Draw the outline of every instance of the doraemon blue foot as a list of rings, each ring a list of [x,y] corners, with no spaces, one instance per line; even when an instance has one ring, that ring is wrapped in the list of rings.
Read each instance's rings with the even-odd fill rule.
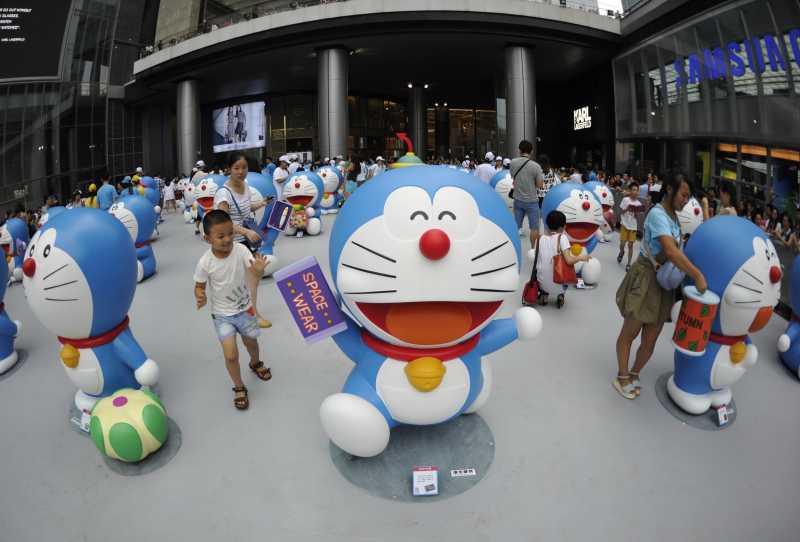
[[[800,255],[794,259],[790,273],[790,299],[792,311],[792,317],[786,330],[779,338],[777,342],[777,348],[781,360],[787,368],[800,377]]]
[[[379,183],[367,183],[354,193],[342,209],[332,232],[329,254],[334,281],[347,316],[347,330],[334,336],[336,343],[355,365],[341,392],[328,397],[319,408],[323,428],[334,443],[349,454],[366,457],[382,453],[389,441],[391,428],[400,424],[433,425],[479,409],[491,396],[491,366],[482,358],[517,339],[532,340],[541,331],[541,318],[533,308],[519,308],[512,318],[495,319],[504,301],[516,293],[519,281],[520,245],[513,218],[491,188],[470,175],[445,168],[419,166],[384,173]]]

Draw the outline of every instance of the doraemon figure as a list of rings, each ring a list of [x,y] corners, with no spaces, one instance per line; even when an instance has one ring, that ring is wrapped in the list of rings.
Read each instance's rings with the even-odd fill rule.
[[[20,322],[11,320],[5,310],[5,306],[2,301],[5,295],[9,276],[9,270],[8,266],[0,265],[0,375],[11,369],[18,362],[18,354],[14,348],[14,343],[20,332]]]
[[[25,249],[29,241],[29,232],[27,224],[22,220],[18,218],[10,218],[5,224],[5,228],[9,233],[11,240],[8,255],[13,257],[11,264],[12,268],[11,275],[11,280],[17,282],[22,280],[22,263],[24,259]]]
[[[40,227],[47,223],[49,219],[51,219],[63,212],[68,210],[66,206],[60,205],[56,205],[52,206],[48,206],[47,212],[42,215],[39,221],[38,226]]]
[[[132,195],[123,198],[114,203],[108,212],[118,219],[127,229],[135,245],[137,261],[137,281],[139,282],[153,275],[156,271],[157,265],[155,256],[150,242],[155,225],[156,213],[148,200],[140,196]]]
[[[184,208],[183,215],[185,223],[192,223],[197,217],[197,204],[195,200],[195,195],[198,188],[190,181],[187,182],[183,191],[183,196]]]
[[[792,315],[791,320],[785,332],[779,337],[777,346],[780,357],[785,366],[800,377],[800,256],[796,256],[790,272],[790,299],[792,311]]]
[[[324,194],[324,185],[322,180],[316,173],[303,171],[291,175],[284,184],[282,194],[283,199],[293,206],[293,211],[289,225],[284,232],[288,235],[294,235],[303,231],[310,235],[318,235],[322,230],[322,224],[320,216],[320,203]]]
[[[702,414],[712,406],[717,407],[728,404],[732,397],[730,386],[741,378],[757,361],[758,353],[748,334],[762,329],[768,322],[779,299],[782,273],[776,251],[768,236],[759,228],[748,220],[739,217],[719,216],[699,226],[686,244],[685,255],[703,274],[710,290],[721,298],[705,350],[701,356],[690,356],[676,349],[674,357],[675,372],[667,384],[668,394],[677,405],[689,414]]]
[[[595,234],[599,242],[604,243],[610,241],[607,237],[613,230],[614,216],[613,209],[615,202],[613,194],[609,187],[600,181],[591,181],[584,184],[584,187],[588,188],[597,198],[601,204],[602,210],[603,223]]]
[[[504,169],[497,172],[490,180],[489,184],[503,200],[509,209],[513,209],[514,199],[508,196],[513,187],[513,178],[512,178],[509,170]]]
[[[539,314],[531,307],[518,308],[512,318],[496,318],[501,306],[518,288],[521,250],[517,228],[503,201],[494,194],[492,188],[471,175],[444,168],[421,166],[393,170],[382,174],[380,182],[367,183],[352,195],[337,217],[329,245],[330,267],[346,316],[347,330],[333,337],[338,346],[355,364],[341,392],[325,398],[320,410],[322,424],[331,441],[351,455],[366,457],[380,454],[389,443],[390,429],[400,424],[434,425],[477,410],[490,398],[492,369],[484,357],[517,339],[528,340],[539,334],[542,324]]]
[[[108,396],[120,389],[155,385],[159,373],[157,364],[144,353],[129,328],[127,314],[136,290],[136,254],[127,229],[109,213],[96,209],[77,208],[53,218],[31,239],[23,265],[25,294],[32,310],[46,328],[57,336],[61,345],[60,358],[70,379],[78,388],[74,401],[79,410],[90,411],[98,399]]]
[[[323,181],[324,193],[320,204],[321,214],[338,213],[339,208],[343,199],[340,189],[343,185],[344,179],[338,169],[330,166],[324,166],[319,168],[316,172]]]
[[[555,210],[561,211],[566,217],[565,232],[573,246],[573,252],[576,256],[591,253],[597,245],[598,241],[595,233],[604,222],[600,199],[591,191],[581,184],[568,182],[553,186],[547,193],[542,204],[542,216],[545,221],[549,213]],[[586,284],[596,284],[599,279],[601,271],[601,266],[597,258],[592,258],[588,262],[576,264],[575,268],[580,274]]]
[[[278,259],[274,254],[274,243],[279,235],[279,231],[268,227],[267,223],[275,201],[278,197],[273,182],[266,175],[250,172],[246,178],[251,194],[251,204],[255,204],[267,199],[272,198],[272,200],[264,207],[256,211],[255,215],[255,219],[262,237],[262,242],[259,248],[259,252],[265,256],[269,256],[267,265],[264,270],[263,276],[270,276],[278,267]]]
[[[224,184],[225,180],[225,176],[213,175],[210,175],[200,178],[193,191],[195,200],[199,208],[197,213],[200,215],[213,209],[215,195],[218,188]]]
[[[144,176],[140,178],[140,183],[143,187],[156,189],[157,187],[157,183],[155,179],[153,177],[149,176]]]
[[[696,198],[692,197],[689,200],[681,210],[676,213],[680,224],[682,238],[687,238],[692,235],[697,228],[702,224],[704,219],[701,205]]]

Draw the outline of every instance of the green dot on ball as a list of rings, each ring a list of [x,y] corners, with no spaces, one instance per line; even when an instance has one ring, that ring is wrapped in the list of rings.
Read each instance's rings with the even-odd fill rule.
[[[146,427],[156,440],[163,444],[166,440],[168,433],[167,417],[164,415],[163,411],[154,405],[148,405],[144,407],[142,415],[143,420]]]
[[[92,416],[90,423],[90,435],[95,445],[101,453],[105,455],[105,447],[104,438],[102,430],[102,425],[100,419],[96,416]]]
[[[141,440],[135,428],[127,423],[121,422],[113,425],[109,433],[109,441],[112,448],[119,458],[127,462],[133,462],[141,460],[143,447]]]

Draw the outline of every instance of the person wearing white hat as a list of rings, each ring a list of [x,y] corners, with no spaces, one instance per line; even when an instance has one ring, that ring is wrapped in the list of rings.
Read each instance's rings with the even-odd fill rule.
[[[504,159],[503,160],[503,168],[507,170],[510,168],[511,160],[510,158],[506,158]]]
[[[289,157],[289,164],[288,169],[289,175],[295,174],[302,164],[298,160],[298,154],[291,154]]]
[[[288,170],[289,164],[289,158],[286,154],[279,157],[279,167],[274,170],[273,175],[273,182],[277,195],[277,200],[282,200],[282,191],[283,185],[290,175]]]
[[[495,157],[495,161],[494,168],[495,166],[495,171],[500,171],[503,167],[503,157],[499,155]]]
[[[385,161],[382,156],[376,156],[375,163],[370,166],[367,173],[367,181],[377,176],[382,173],[386,171]]]
[[[204,168],[206,165],[204,161],[202,160],[198,160],[195,165],[198,168]]]
[[[495,155],[490,151],[485,154],[485,161],[476,168],[475,175],[484,183],[488,184],[496,172],[494,165],[494,161]]]
[[[144,174],[143,168],[142,166],[138,166],[137,168],[136,166],[136,173],[140,175],[140,176]]]

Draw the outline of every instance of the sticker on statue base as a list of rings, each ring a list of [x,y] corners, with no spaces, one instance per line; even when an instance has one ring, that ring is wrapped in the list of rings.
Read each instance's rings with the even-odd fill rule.
[[[465,468],[461,469],[455,469],[450,471],[452,477],[462,477],[477,476],[477,471],[473,468]]]
[[[419,466],[412,469],[412,484],[414,496],[431,496],[438,495],[438,468],[431,466]]]
[[[71,418],[72,423],[73,423],[82,431],[86,433],[90,433],[90,427],[91,415],[86,412],[82,412],[80,419],[76,417]]]
[[[729,422],[729,415],[733,412],[729,410],[727,405],[722,405],[722,406],[714,408],[715,414],[715,420],[720,428],[721,427],[727,425]]]

